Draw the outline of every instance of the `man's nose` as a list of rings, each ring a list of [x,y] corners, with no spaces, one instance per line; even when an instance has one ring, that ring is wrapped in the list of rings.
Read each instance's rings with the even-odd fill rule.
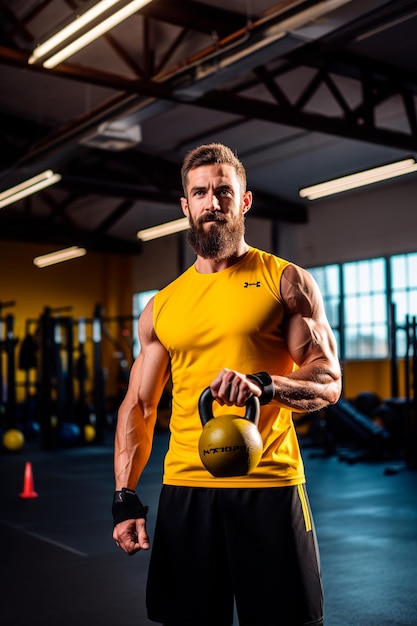
[[[219,201],[215,193],[210,191],[207,195],[207,199],[206,210],[209,211],[218,211],[221,209]]]

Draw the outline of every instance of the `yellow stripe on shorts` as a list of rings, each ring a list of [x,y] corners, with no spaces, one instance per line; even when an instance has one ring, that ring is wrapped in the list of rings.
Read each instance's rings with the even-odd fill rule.
[[[312,526],[310,514],[303,485],[298,483],[297,487],[298,493],[300,500],[302,508],[305,524],[306,532],[310,531],[312,530]]]

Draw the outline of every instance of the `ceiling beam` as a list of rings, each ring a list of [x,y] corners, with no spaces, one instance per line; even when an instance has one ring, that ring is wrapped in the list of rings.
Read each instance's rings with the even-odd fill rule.
[[[358,123],[342,117],[338,118],[319,114],[299,111],[295,106],[289,107],[280,107],[276,104],[253,98],[245,97],[222,90],[215,90],[194,101],[194,105],[242,116],[251,119],[263,120],[273,123],[346,138],[411,151],[417,150],[417,136],[411,132],[407,133],[380,128],[364,123],[359,118]],[[395,95],[391,91],[391,96]]]
[[[180,189],[169,192],[162,192],[158,189],[152,190],[142,186],[104,179],[70,175],[63,175],[60,185],[61,189],[66,187],[77,194],[92,194],[110,197],[122,198],[155,204],[162,204],[168,206],[179,207],[182,193]],[[256,201],[252,214],[257,217],[292,223],[306,223],[308,219],[307,210],[303,204],[293,203],[277,196],[266,194],[255,189],[253,194]]]
[[[214,32],[219,36],[223,37],[230,33],[245,27],[248,20],[249,15],[241,15],[223,8],[207,5],[189,0],[155,0],[141,9],[141,15],[176,26],[192,30],[212,37]]]
[[[42,152],[47,151],[63,142],[79,137],[104,120],[132,107],[136,96],[142,95],[144,99],[139,105],[146,106],[146,97],[178,104],[184,101],[189,104],[245,117],[249,119],[257,119],[322,133],[330,134],[410,151],[417,150],[417,140],[412,123],[408,132],[392,131],[369,124],[359,115],[360,108],[355,115],[341,115],[337,118],[315,113],[304,112],[286,102],[283,107],[282,95],[276,104],[251,98],[225,90],[215,89],[192,101],[174,91],[168,84],[155,82],[150,80],[128,80],[103,72],[99,72],[66,64],[62,64],[54,73],[74,79],[114,88],[118,92],[116,96],[105,104],[74,123],[65,127],[28,152],[25,161],[39,157]],[[407,102],[409,119],[413,120],[413,114],[410,108],[413,94],[417,92],[417,77],[407,74],[405,84],[398,78],[393,82],[391,68],[385,68],[379,64],[373,71],[378,73],[373,80],[374,89],[362,89],[363,97],[362,107],[364,111],[373,109],[384,99],[398,95]],[[0,60],[23,66],[25,55],[0,46]],[[350,58],[350,69],[353,63],[357,71],[362,77],[364,86],[366,80],[370,80],[369,73],[364,77],[364,66],[360,58]],[[265,69],[258,71],[258,80],[268,80],[267,86],[270,91],[274,88],[271,81],[272,74],[268,75]],[[321,70],[317,80],[329,83],[329,73]],[[49,71],[39,67],[29,66],[36,71]]]
[[[125,200],[116,207],[97,227],[93,229],[94,236],[101,235],[105,233],[133,208],[134,204],[133,200]]]
[[[22,213],[1,213],[0,220],[1,240],[6,241],[19,241],[51,245],[61,247],[72,245],[79,245],[86,248],[90,251],[120,254],[138,254],[142,251],[140,241],[129,241],[102,234],[97,238],[93,232],[77,228],[74,232],[65,223],[52,223],[48,217],[37,217],[26,215],[22,221]]]

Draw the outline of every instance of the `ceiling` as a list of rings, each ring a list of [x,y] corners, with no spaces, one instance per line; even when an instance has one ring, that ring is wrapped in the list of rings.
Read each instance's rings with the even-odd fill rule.
[[[63,175],[59,184],[0,210],[0,239],[46,243],[52,247],[78,244],[97,251],[140,253],[137,230],[180,217],[180,166],[185,153],[197,144],[220,140],[236,151],[248,170],[248,182],[255,195],[253,215],[282,222],[307,223],[313,205],[299,198],[300,187],[417,154],[417,5],[415,0],[330,0],[326,1],[280,0],[155,0],[108,33],[51,70],[27,61],[35,45],[92,3],[79,0],[0,0],[0,191],[49,168]]]

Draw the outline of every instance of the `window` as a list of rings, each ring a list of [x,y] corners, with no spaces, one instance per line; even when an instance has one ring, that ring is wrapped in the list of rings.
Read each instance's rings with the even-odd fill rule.
[[[342,354],[340,326],[340,311],[341,301],[340,278],[340,267],[337,265],[330,265],[328,266],[313,268],[309,270],[316,281],[322,294],[327,317],[335,335],[338,346],[338,354]]]
[[[407,348],[407,335],[405,327],[407,315],[411,323],[413,317],[417,317],[417,253],[394,255],[390,260],[391,278],[391,301],[394,307],[394,312],[395,318],[397,351],[398,355],[405,356]]]
[[[343,306],[345,353],[345,357],[349,359],[358,358],[388,358],[388,317],[387,296],[386,263],[384,258],[342,264],[343,293],[344,291]]]
[[[326,313],[336,337],[340,359],[387,358],[389,353],[388,328],[388,309],[386,259],[382,258],[319,267],[308,269],[318,284],[323,297]]]

